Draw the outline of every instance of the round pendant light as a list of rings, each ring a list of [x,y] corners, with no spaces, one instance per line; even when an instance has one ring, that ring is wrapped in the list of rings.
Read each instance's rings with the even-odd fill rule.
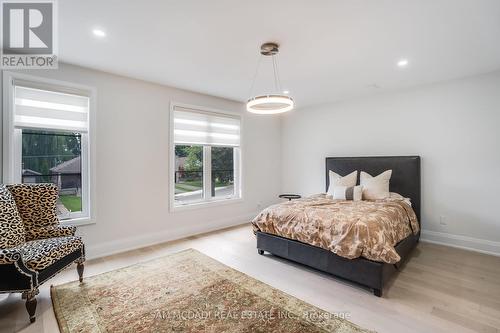
[[[279,45],[275,43],[266,43],[262,45],[260,50],[261,56],[268,56],[272,58],[274,81],[274,87],[276,91],[252,97],[248,99],[246,106],[248,112],[259,114],[277,114],[289,111],[294,108],[294,101],[292,97],[281,93],[281,85],[279,77],[276,55],[279,53]],[[260,61],[259,61],[252,84],[250,93],[252,93],[253,89],[260,65]]]
[[[293,98],[285,95],[262,95],[250,98],[247,102],[247,111],[258,114],[276,114],[286,112],[292,110],[294,106]]]

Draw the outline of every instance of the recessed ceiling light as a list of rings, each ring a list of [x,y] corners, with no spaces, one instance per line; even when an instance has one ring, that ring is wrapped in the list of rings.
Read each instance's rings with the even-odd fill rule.
[[[284,90],[283,93],[285,94],[289,94],[290,93],[289,90]]]
[[[406,67],[409,63],[408,59],[401,59],[397,62],[397,66],[401,68]]]
[[[367,87],[369,88],[376,89],[380,89],[381,87],[381,86],[375,83],[371,83],[373,84],[368,84]]]
[[[93,29],[93,31],[92,31],[95,36],[102,38],[106,36],[106,34],[103,30],[99,29]]]

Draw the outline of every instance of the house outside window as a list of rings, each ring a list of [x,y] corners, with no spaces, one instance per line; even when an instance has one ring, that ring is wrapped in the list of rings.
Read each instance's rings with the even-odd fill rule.
[[[7,74],[4,83],[4,94],[8,100],[8,107],[4,107],[4,154],[3,177],[5,183],[52,183],[57,186],[59,194],[57,205],[57,213],[61,220],[77,223],[89,221],[91,217],[91,198],[90,129],[90,118],[92,90],[63,83],[49,82],[36,78]]]
[[[171,137],[172,141],[171,152],[171,166],[173,170],[171,185],[171,205],[173,209],[191,206],[202,206],[206,204],[214,204],[236,200],[241,198],[240,143],[240,135],[241,121],[239,116],[227,113],[210,111],[202,108],[183,105],[173,104],[171,114]]]

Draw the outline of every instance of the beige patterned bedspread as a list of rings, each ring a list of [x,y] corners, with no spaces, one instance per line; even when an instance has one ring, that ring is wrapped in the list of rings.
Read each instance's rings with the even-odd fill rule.
[[[372,201],[346,201],[334,200],[324,197],[310,197],[273,205],[263,210],[252,222],[254,230],[272,234],[296,240],[329,250],[338,255],[350,259],[363,257],[371,260],[394,264],[399,261],[400,257],[395,250],[394,246],[412,233],[417,234],[419,230],[419,225],[413,209],[404,201],[391,199]]]

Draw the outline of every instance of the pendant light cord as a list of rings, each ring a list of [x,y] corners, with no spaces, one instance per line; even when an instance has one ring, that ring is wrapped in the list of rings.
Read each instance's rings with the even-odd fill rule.
[[[272,62],[274,79],[274,83],[275,93],[281,94],[282,93],[281,88],[281,83],[279,75],[278,65],[277,60],[275,55],[274,54],[270,57],[272,58]],[[263,56],[262,54],[259,58],[253,78],[249,92],[248,96],[253,96],[254,88],[256,80],[260,67],[262,60]]]
[[[251,96],[253,96],[253,91],[255,84],[258,73],[262,59],[262,57],[264,56],[260,55],[253,78],[249,93],[248,95]]]
[[[281,82],[280,82],[278,69],[277,60],[275,56],[276,55],[272,55],[273,67],[274,77],[275,87],[276,93],[281,94]]]

